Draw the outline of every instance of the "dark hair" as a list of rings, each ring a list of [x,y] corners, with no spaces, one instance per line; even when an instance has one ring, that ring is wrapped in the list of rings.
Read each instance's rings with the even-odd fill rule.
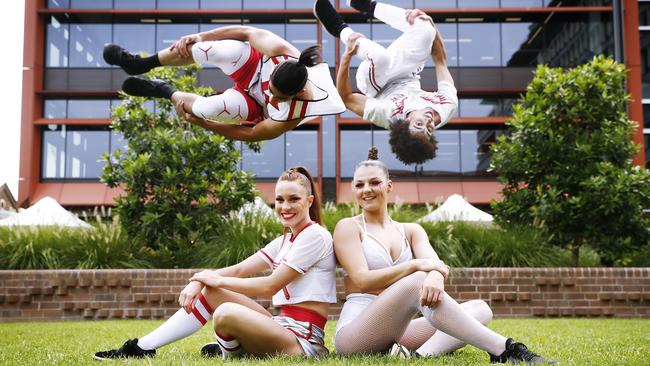
[[[314,45],[303,50],[300,55],[298,61],[290,60],[282,63],[274,69],[270,77],[276,90],[287,96],[293,96],[302,90],[306,84],[308,78],[307,67],[311,67],[316,65],[321,62],[321,51],[319,45]]]
[[[389,177],[389,173],[387,168],[383,162],[379,160],[379,156],[377,148],[373,146],[369,149],[368,156],[367,160],[358,163],[355,168],[355,172],[359,167],[366,166],[371,166],[380,168],[388,179]]]
[[[433,137],[429,139],[424,136],[413,136],[409,129],[409,123],[405,121],[400,121],[390,125],[389,142],[392,151],[400,161],[407,165],[416,163],[419,164],[434,158],[436,155],[437,145],[436,141]]]
[[[309,210],[310,218],[319,224],[322,224],[321,204],[320,199],[313,180],[312,176],[305,166],[298,166],[287,169],[278,179],[278,181],[297,181],[306,188],[307,194],[315,196],[313,202]]]

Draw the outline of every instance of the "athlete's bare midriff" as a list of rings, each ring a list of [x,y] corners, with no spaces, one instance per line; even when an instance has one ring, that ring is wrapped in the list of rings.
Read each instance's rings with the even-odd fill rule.
[[[300,307],[306,309],[313,311],[326,318],[327,318],[328,315],[329,303],[320,302],[312,301],[308,301],[299,303],[295,304],[292,304],[292,306]]]

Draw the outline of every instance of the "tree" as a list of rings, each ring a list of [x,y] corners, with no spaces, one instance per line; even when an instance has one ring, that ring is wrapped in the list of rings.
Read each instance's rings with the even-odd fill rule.
[[[573,250],[573,265],[578,265],[580,247],[588,244],[598,251],[605,264],[613,264],[614,260],[642,245],[648,245],[648,230],[650,220],[644,218],[642,209],[650,206],[650,173],[645,169],[633,166],[631,159],[638,148],[630,139],[636,125],[626,115],[627,95],[625,89],[626,68],[607,57],[598,55],[589,63],[569,70],[539,66],[520,103],[515,105],[508,135],[501,135],[492,151],[492,167],[499,175],[499,181],[504,184],[502,201],[492,203],[496,218],[499,224],[531,224],[541,229],[548,238],[549,242]]]
[[[179,120],[170,101],[157,99],[155,114],[145,107],[146,99],[122,94],[124,102],[112,111],[112,128],[122,133],[128,144],[128,149],[104,156],[105,164],[102,180],[111,187],[122,185],[126,191],[126,196],[116,198],[116,211],[125,230],[137,245],[142,245],[150,251],[159,266],[188,266],[191,248],[217,237],[217,228],[228,212],[252,200],[255,195],[254,181],[249,173],[237,169],[240,160],[239,143]],[[179,68],[161,68],[151,71],[147,76],[171,81],[177,89],[204,95],[212,93],[210,88],[196,86],[198,65]],[[252,148],[260,148],[255,143]]]

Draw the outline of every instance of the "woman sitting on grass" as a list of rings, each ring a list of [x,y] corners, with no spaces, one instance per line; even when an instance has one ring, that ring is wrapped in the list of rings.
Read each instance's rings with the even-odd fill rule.
[[[342,220],[337,224],[334,233],[334,245],[337,259],[346,272],[345,282],[347,297],[337,325],[335,340],[336,349],[338,354],[375,353],[390,352],[395,355],[411,356],[410,351],[415,351],[414,356],[436,356],[451,352],[469,343],[488,352],[492,362],[513,362],[542,363],[548,361],[527,349],[525,345],[503,337],[484,326],[492,317],[491,310],[483,300],[476,300],[459,304],[444,292],[444,283],[448,274],[448,268],[438,257],[429,242],[427,234],[420,225],[412,223],[398,223],[389,218],[387,203],[392,187],[387,168],[378,158],[376,149],[372,148],[366,161],[359,163],[355,170],[351,189],[362,210],[360,215]],[[420,310],[424,317],[411,320]]]
[[[95,359],[138,357],[154,356],[158,348],[197,332],[213,317],[217,343],[204,346],[202,353],[221,354],[224,359],[244,352],[255,356],[288,355],[320,356],[329,353],[324,344],[324,331],[329,303],[336,303],[335,274],[335,260],[331,235],[321,224],[320,202],[310,173],[303,166],[286,170],[279,178],[275,188],[275,209],[285,229],[285,234],[275,239],[257,252],[238,264],[213,271],[207,270],[195,274],[179,296],[180,309],[162,325],[142,338],[129,340],[119,349],[95,353]],[[273,304],[282,308],[279,316],[273,316],[262,306],[249,297],[272,296]],[[269,268],[273,271],[268,276],[247,278]]]

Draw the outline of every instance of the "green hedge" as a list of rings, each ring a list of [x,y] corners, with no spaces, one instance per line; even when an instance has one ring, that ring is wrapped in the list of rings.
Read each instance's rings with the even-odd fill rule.
[[[130,239],[121,229],[118,221],[104,222],[97,220],[93,229],[73,229],[48,227],[34,228],[16,228],[0,227],[0,269],[116,268],[168,268],[172,254],[162,250],[153,250]],[[455,222],[451,223],[422,223],[432,245],[442,259],[453,267],[539,267],[570,266],[572,255],[568,251],[550,246],[533,228],[517,227],[505,229],[490,225]],[[179,268],[217,268],[237,263],[282,233],[282,227],[274,218],[246,214],[242,216],[232,215],[220,225],[216,236],[203,240],[191,250],[189,254],[172,266]],[[325,226],[332,232],[339,219],[361,213],[357,206],[328,204],[324,207]],[[390,206],[390,214],[397,221],[415,221],[426,214],[428,208],[420,206]],[[640,252],[622,254],[616,265],[639,266],[649,266],[650,248],[645,246]],[[580,265],[585,266],[597,266],[601,263],[598,253],[588,248],[583,248]]]

